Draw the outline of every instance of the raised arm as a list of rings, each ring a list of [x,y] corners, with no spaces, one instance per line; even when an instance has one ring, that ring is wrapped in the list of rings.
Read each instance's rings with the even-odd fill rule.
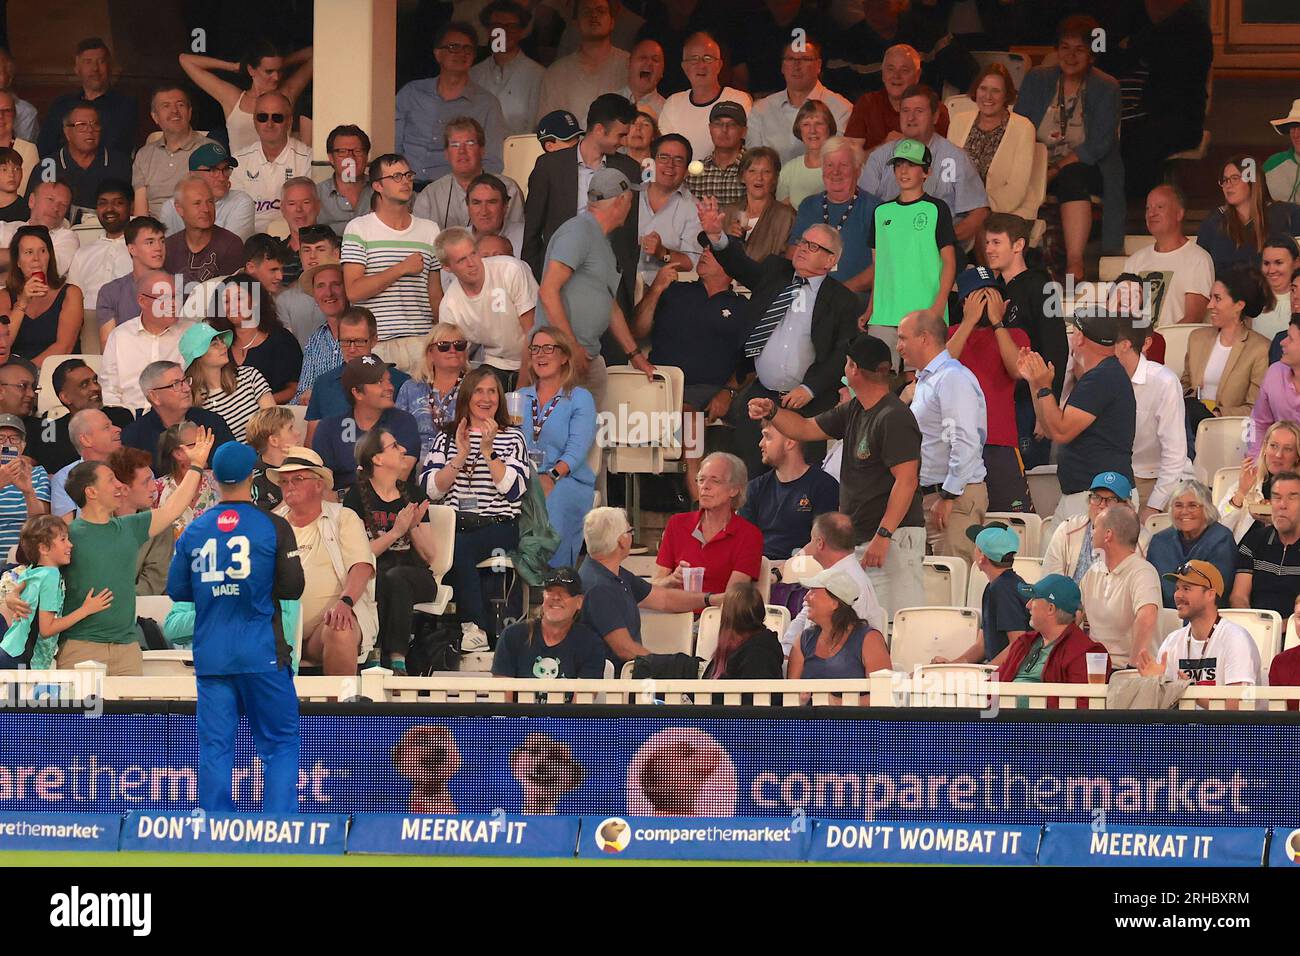
[[[179,64],[188,77],[201,89],[219,103],[227,115],[233,110],[241,97],[243,91],[233,83],[216,75],[215,71],[237,73],[241,67],[238,62],[221,60],[213,57],[190,53],[179,54]]]
[[[774,400],[762,398],[750,399],[748,410],[749,418],[756,420],[770,420],[772,425],[786,437],[798,441],[809,442],[824,441],[830,438],[816,423],[814,418],[805,418],[797,412],[786,408],[778,408]]]
[[[214,441],[213,432],[207,428],[201,426],[197,428],[194,446],[184,448],[190,462],[190,468],[172,495],[151,512],[149,536],[153,537],[172,525],[181,516],[192,501],[202,479]]]
[[[294,103],[311,81],[314,66],[313,47],[309,46],[288,55],[283,61],[285,67],[296,65],[297,69],[287,79],[283,79],[278,90]]]

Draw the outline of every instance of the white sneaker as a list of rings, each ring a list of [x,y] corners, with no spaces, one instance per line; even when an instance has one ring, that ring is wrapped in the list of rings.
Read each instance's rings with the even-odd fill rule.
[[[487,650],[489,646],[487,635],[480,627],[471,622],[463,622],[462,627],[462,637],[460,650],[464,653]]]

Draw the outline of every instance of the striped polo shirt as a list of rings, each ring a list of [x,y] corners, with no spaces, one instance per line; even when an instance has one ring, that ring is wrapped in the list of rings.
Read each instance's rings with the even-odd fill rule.
[[[0,565],[4,562],[9,552],[18,542],[22,526],[29,516],[26,500],[22,491],[13,483],[0,490]],[[49,476],[43,466],[37,465],[32,468],[31,480],[37,499],[49,503],[51,495],[51,488]]]
[[[432,328],[434,317],[429,302],[428,287],[429,273],[440,269],[432,246],[440,231],[439,225],[431,220],[413,216],[406,230],[394,230],[383,223],[375,212],[351,220],[347,225],[342,244],[341,261],[343,265],[359,264],[364,266],[367,275],[379,273],[400,263],[412,253],[421,253],[425,267],[420,274],[403,276],[374,297],[352,302],[375,313],[379,341],[427,334]]]
[[[430,500],[453,507],[458,511],[472,512],[489,517],[518,517],[529,471],[525,439],[520,428],[508,428],[498,433],[493,442],[493,454],[506,465],[506,491],[502,492],[493,480],[487,462],[480,453],[480,436],[475,432],[470,433],[470,450],[464,466],[455,483],[445,494],[439,492],[434,482],[434,475],[459,453],[454,436],[440,430],[435,437],[421,476],[421,482]]]

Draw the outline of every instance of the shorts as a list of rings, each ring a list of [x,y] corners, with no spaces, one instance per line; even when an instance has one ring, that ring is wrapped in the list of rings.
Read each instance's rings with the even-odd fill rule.
[[[1055,196],[1060,203],[1076,201],[1091,201],[1092,196],[1102,194],[1102,181],[1099,168],[1094,165],[1077,162],[1064,167],[1047,186],[1048,194]]]

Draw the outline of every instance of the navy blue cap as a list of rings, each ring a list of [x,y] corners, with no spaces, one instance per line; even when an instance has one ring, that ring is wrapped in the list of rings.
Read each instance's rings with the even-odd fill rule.
[[[212,461],[212,470],[217,482],[225,484],[237,484],[248,478],[252,472],[257,459],[257,454],[252,447],[244,443],[226,442],[215,452]]]
[[[583,131],[575,116],[567,110],[554,110],[543,116],[537,126],[537,138],[544,143],[548,139],[554,139],[560,141],[566,141],[582,134]]]
[[[983,266],[976,266],[965,270],[958,275],[956,281],[956,290],[960,301],[964,301],[967,296],[981,288],[995,288],[1004,293],[1004,284],[995,272]]]

